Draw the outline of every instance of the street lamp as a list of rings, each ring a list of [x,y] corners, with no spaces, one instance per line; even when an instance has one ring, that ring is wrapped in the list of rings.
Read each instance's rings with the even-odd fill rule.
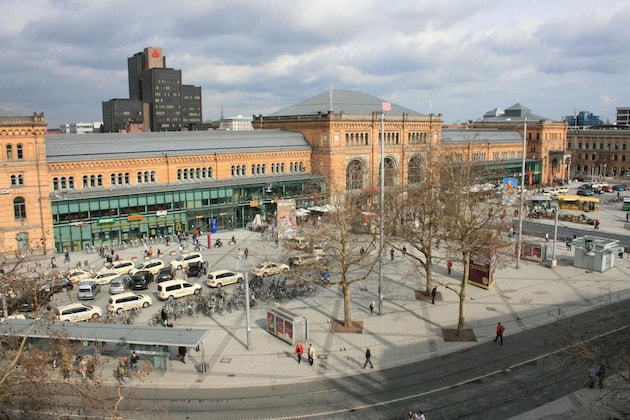
[[[526,155],[527,119],[525,117],[524,122],[523,140],[522,149],[522,155],[521,178],[521,185],[518,216],[519,225],[517,243],[517,250],[516,269],[519,269],[520,265],[520,259],[522,247],[523,216],[524,202],[524,191],[525,177]]]

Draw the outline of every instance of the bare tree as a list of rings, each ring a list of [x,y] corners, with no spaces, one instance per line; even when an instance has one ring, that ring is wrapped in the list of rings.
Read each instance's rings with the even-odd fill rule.
[[[370,203],[371,198],[360,194],[348,193],[331,199],[330,210],[322,216],[321,221],[316,219],[312,225],[306,226],[301,230],[306,237],[315,244],[321,244],[326,251],[326,268],[331,272],[330,285],[338,285],[342,288],[344,303],[344,315],[343,322],[344,326],[350,328],[353,323],[351,312],[351,285],[366,280],[374,271],[380,257],[379,253],[378,238],[375,232],[368,228],[368,233],[357,233],[363,225],[361,218],[361,213],[371,209]]]
[[[458,162],[451,159],[446,159],[442,169],[440,180],[441,223],[444,229],[445,243],[448,253],[453,256],[454,261],[459,261],[463,267],[463,272],[461,280],[457,286],[446,286],[459,295],[459,313],[457,331],[457,335],[461,335],[465,325],[465,313],[466,289],[469,279],[470,262],[472,258],[491,259],[496,255],[498,249],[509,245],[508,241],[501,239],[501,224],[500,215],[504,213],[504,206],[502,197],[488,181],[479,177],[480,167],[470,162]]]

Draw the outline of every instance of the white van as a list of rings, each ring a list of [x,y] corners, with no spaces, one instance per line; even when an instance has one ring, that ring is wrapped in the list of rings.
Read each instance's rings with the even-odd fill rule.
[[[110,312],[123,313],[121,312],[131,310],[133,309],[146,308],[152,304],[152,299],[150,296],[138,294],[130,292],[126,292],[117,295],[111,296],[107,305],[107,310]]]
[[[185,280],[170,280],[158,284],[157,289],[157,295],[160,300],[173,300],[173,299],[187,296],[200,294],[202,289],[201,285],[189,282]]]

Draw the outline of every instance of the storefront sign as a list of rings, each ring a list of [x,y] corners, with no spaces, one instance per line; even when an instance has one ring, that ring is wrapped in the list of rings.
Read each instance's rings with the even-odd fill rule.
[[[97,220],[97,224],[106,224],[113,223],[117,220],[113,217],[102,217]]]
[[[127,217],[128,222],[129,221],[139,221],[143,220],[143,216],[141,215],[131,215]]]
[[[156,211],[156,216],[166,216],[167,214],[167,210],[158,210],[160,211]]]

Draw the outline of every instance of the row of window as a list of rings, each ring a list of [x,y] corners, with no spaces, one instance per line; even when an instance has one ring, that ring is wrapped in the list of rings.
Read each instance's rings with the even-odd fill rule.
[[[625,162],[626,160],[626,155],[624,154],[621,155],[613,154],[614,155],[610,155],[611,160],[614,161],[618,161]],[[587,154],[589,153],[584,153],[583,158],[583,160],[589,160],[589,159],[594,161],[597,160],[597,155],[598,154],[594,153],[591,155]],[[581,154],[577,154],[577,159],[581,159]],[[620,159],[619,158],[620,155]]]
[[[231,168],[231,174],[233,177],[240,176],[247,176],[247,172],[246,165],[232,165]],[[251,175],[263,175],[267,173],[267,164],[251,164]],[[305,172],[306,168],[303,162],[289,162],[289,169],[291,173],[300,172]],[[285,163],[271,163],[271,173],[285,173]]]
[[[579,142],[578,145],[578,149],[589,149],[589,144],[591,149],[596,150],[597,148],[597,143],[595,142],[590,143],[586,142],[585,143]],[[606,143],[606,150],[620,150],[620,143]],[[621,143],[621,150],[626,151],[627,149],[627,143],[623,142],[625,143]],[[604,143],[599,143],[599,150],[604,150]],[[568,148],[571,149],[571,143],[568,143]]]
[[[347,146],[365,146],[369,145],[369,133],[346,133],[345,138]]]
[[[177,181],[213,179],[213,168],[209,167],[200,167],[196,168],[177,169]],[[52,181],[52,186],[55,191],[75,188],[75,184],[74,177],[54,177]],[[130,185],[130,172],[123,173],[114,173],[110,174],[110,186],[126,186]],[[82,181],[83,188],[94,188],[103,187],[103,175],[84,175]],[[137,184],[157,183],[156,171],[139,171],[136,175]],[[251,175],[263,175],[267,173],[267,164],[251,164]],[[235,165],[231,167],[231,176],[247,176],[246,165]],[[305,171],[305,167],[304,162],[290,162],[289,167],[292,173]],[[285,173],[285,163],[271,163],[271,173]],[[23,175],[11,175],[11,185],[23,185]]]
[[[425,132],[412,132],[408,133],[408,138],[409,144],[426,144],[427,142],[427,133]]]
[[[14,148],[12,144],[7,144],[5,149],[6,151],[6,160],[12,160],[16,158],[20,160],[24,158],[23,145],[21,144],[17,144],[15,148],[15,158],[14,155]]]

